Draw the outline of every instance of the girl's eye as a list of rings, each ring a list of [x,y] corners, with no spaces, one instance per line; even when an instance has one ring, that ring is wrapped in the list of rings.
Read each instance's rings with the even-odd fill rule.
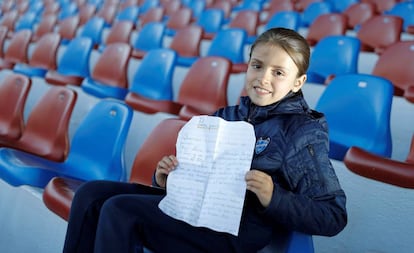
[[[278,70],[275,70],[274,73],[274,75],[279,76],[283,76],[283,72]]]
[[[253,62],[252,67],[255,69],[259,69],[261,66],[258,64],[254,64]]]

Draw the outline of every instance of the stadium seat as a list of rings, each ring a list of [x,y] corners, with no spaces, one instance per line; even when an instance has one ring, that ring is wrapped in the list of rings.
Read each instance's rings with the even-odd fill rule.
[[[399,0],[361,0],[361,2],[369,2],[374,4],[376,13],[381,14],[386,12],[393,8],[395,5]]]
[[[328,2],[318,1],[314,1],[308,5],[307,6],[303,11],[302,14],[301,23],[301,27],[308,27],[315,21],[317,17],[323,14],[332,13],[332,7],[330,3]]]
[[[138,31],[144,26],[148,23],[153,22],[161,22],[163,21],[164,13],[164,9],[161,7],[153,7],[148,10],[148,11],[141,15],[140,16],[138,20],[138,25],[137,29]]]
[[[8,44],[8,45],[4,52],[4,57],[0,59],[0,69],[13,69],[14,65],[18,63],[28,63],[29,47],[32,35],[32,30],[24,29],[14,33]]]
[[[107,99],[102,99],[88,112],[77,129],[72,139],[71,146],[66,159],[61,162],[56,162],[34,155],[14,149],[6,148],[0,148],[0,177],[9,184],[14,186],[25,185],[30,185],[36,187],[44,188],[49,181],[54,177],[59,176],[82,180],[107,179],[105,180],[126,181],[126,171],[124,161],[124,147],[133,115],[133,111],[123,103],[118,101]]]
[[[134,27],[135,28],[138,22],[139,11],[139,7],[135,5],[130,5],[132,6],[128,6],[118,12],[116,15],[114,22],[119,21],[128,21],[132,23]]]
[[[164,15],[163,20],[166,21],[170,18],[171,15],[177,11],[182,8],[182,4],[180,0],[171,0],[167,1],[161,2],[161,4],[164,9]]]
[[[307,74],[307,82],[323,84],[327,84],[336,76],[344,74],[358,73],[358,60],[360,52],[360,42],[358,38],[342,35],[332,35],[324,38],[319,41],[314,48],[311,55],[310,64]]]
[[[79,34],[76,36],[92,38],[91,39],[94,46],[95,47],[101,44],[102,36],[104,28],[105,22],[104,18],[98,17],[97,16],[91,18],[80,28],[81,30]]]
[[[55,27],[57,23],[57,19],[56,15],[51,15],[53,14],[49,15],[43,16],[39,22],[34,30],[33,34],[32,41],[36,41],[42,37],[44,35],[48,33],[54,32]]]
[[[80,20],[78,16],[71,16],[61,20],[59,20],[57,26],[57,31],[60,35],[62,39],[62,44],[67,44],[76,36],[78,28],[79,28]]]
[[[333,0],[325,0],[330,3],[332,7],[332,11],[336,13],[341,13],[343,12],[352,5],[360,2],[360,0],[339,0],[341,1]]]
[[[149,50],[162,48],[163,46],[164,33],[166,28],[165,24],[161,22],[150,22],[143,26],[139,32],[138,36],[132,44],[132,52],[131,56],[137,59],[142,59]]]
[[[141,4],[139,6],[139,16],[141,16],[147,12],[149,11],[149,9],[160,6],[160,0],[142,0]]]
[[[82,26],[88,22],[95,14],[97,9],[96,5],[87,3],[79,7],[79,13],[78,11],[79,21],[79,25]]]
[[[29,30],[33,30],[33,29],[37,22],[37,17],[36,13],[32,12],[27,12],[23,14],[19,16],[19,17],[15,24],[14,28],[14,32],[18,32],[18,31],[26,29]]]
[[[192,16],[192,11],[190,8],[182,7],[182,8],[178,10],[172,14],[170,16],[166,22],[166,26],[165,35],[170,36],[174,36],[177,30],[181,28],[183,28],[189,25],[190,25]]]
[[[244,51],[247,40],[247,33],[244,29],[238,28],[226,28],[228,29],[223,29],[218,32],[211,42],[207,51],[206,56],[216,56],[223,57],[231,61],[232,65],[232,73],[239,73],[247,71],[247,60],[244,59]]]
[[[176,65],[179,66],[190,67],[200,56],[200,49],[203,33],[203,29],[196,25],[192,25],[179,29],[173,37],[169,46],[170,49],[174,50],[177,54],[177,61]]]
[[[5,43],[7,39],[8,29],[7,27],[1,26],[0,27],[0,58],[4,58],[5,44],[7,43]]]
[[[406,1],[402,2],[399,2],[394,5],[391,9],[385,12],[385,14],[392,15],[400,16],[403,20],[403,31],[406,32],[410,34],[414,34],[414,14],[413,16],[414,8],[414,2],[410,1]]]
[[[325,89],[318,101],[315,108],[319,111],[325,114],[328,124],[330,140],[330,158],[337,160],[342,161],[348,149],[353,146],[361,147],[376,154],[386,157],[390,157],[392,152],[392,143],[390,125],[390,118],[393,96],[393,87],[390,81],[380,77],[366,74],[349,74],[335,77]]]
[[[213,3],[207,6],[207,9],[217,9],[222,10],[224,15],[224,19],[223,24],[227,24],[231,18],[232,10],[232,6],[230,2],[228,1],[214,1]]]
[[[13,71],[19,73],[26,75],[30,77],[39,77],[44,78],[48,70],[56,70],[57,66],[57,55],[61,39],[59,33],[49,33],[43,35],[36,43],[35,41],[35,46],[29,60],[29,64],[21,63],[14,64]]]
[[[388,184],[411,189],[414,189],[414,137],[413,135],[409,152],[405,161],[392,159],[375,154],[360,147],[351,147],[347,152],[344,158],[345,166],[351,171],[361,176],[382,182]]]
[[[12,34],[14,30],[15,23],[16,23],[19,17],[17,10],[11,10],[7,12],[6,12],[1,16],[0,21],[0,26],[2,26],[7,27],[8,31]]]
[[[281,27],[291,29],[297,31],[299,30],[301,20],[300,13],[299,13],[295,11],[281,11],[272,15],[264,26],[264,31],[265,31],[271,28],[277,27]]]
[[[140,65],[134,74],[133,81],[125,98],[125,102],[133,108],[134,110],[141,111],[148,113],[153,113],[157,112],[155,108],[151,108],[151,101],[155,101],[157,103],[160,101],[172,101],[174,96],[173,91],[173,76],[176,64],[177,55],[176,52],[170,49],[163,49],[158,49],[150,50],[146,56],[143,59]],[[154,70],[156,71],[156,75],[154,75]]]
[[[394,95],[399,96],[404,96],[405,91],[409,89],[414,85],[414,72],[412,71],[414,68],[414,41],[406,40],[408,41],[400,41],[391,45],[385,49],[376,62],[371,74],[383,77],[391,81],[394,86]]]
[[[269,22],[271,17],[280,12],[291,11],[296,11],[295,9],[294,2],[290,0],[271,0],[268,5],[264,6],[264,12],[265,14],[263,18],[261,16],[260,23],[263,25]]]
[[[345,35],[347,30],[347,18],[344,14],[336,13],[328,13],[326,14],[322,14],[317,17],[314,21],[308,28],[308,32],[306,36],[306,40],[307,40],[310,46],[314,46],[322,39],[328,36],[337,35]]]
[[[343,11],[343,14],[347,16],[347,25],[348,29],[356,31],[358,30],[360,25],[371,18],[376,15],[375,9],[375,5],[373,3],[367,2],[359,2],[353,4]]]
[[[123,43],[130,44],[130,40],[134,25],[131,21],[115,21],[104,40],[99,47],[98,49],[101,53],[107,45],[114,43]]]
[[[128,91],[129,86],[128,83],[128,65],[131,53],[131,46],[126,43],[112,43],[107,46],[99,57],[94,66],[90,77],[86,77],[82,82],[81,86],[83,91],[88,94],[100,98],[114,98],[123,100]],[[153,72],[156,69],[152,69]]]
[[[400,16],[384,15],[378,15],[366,21],[360,25],[360,28],[357,33],[357,37],[361,42],[361,50],[369,52],[374,52],[380,54],[389,46],[399,41],[400,41],[401,34],[403,29],[403,20]]]
[[[76,37],[66,46],[65,50],[59,60],[58,65],[56,70],[50,70],[46,73],[45,78],[46,82],[56,85],[73,85],[80,86],[84,78],[88,77],[90,75],[89,64],[90,56],[93,48],[93,44],[91,39],[86,37]]]
[[[71,17],[77,16],[78,10],[78,8],[75,2],[66,2],[68,3],[61,4],[58,12],[58,20],[63,20],[68,18]]]
[[[31,86],[31,79],[26,76],[18,74],[10,73],[1,81],[0,86],[0,143],[11,142],[16,142],[21,136],[24,129],[24,111],[26,102]]]
[[[237,12],[233,18],[231,19],[227,25],[228,28],[239,28],[245,30],[247,34],[246,43],[250,44],[253,43],[256,38],[257,34],[257,29],[260,24],[260,20],[259,16],[260,12],[252,10],[242,10]]]
[[[4,142],[0,146],[13,148],[19,150],[39,156],[43,158],[60,162],[65,159],[69,148],[69,124],[71,117],[77,98],[77,93],[73,90],[63,87],[59,87],[51,86],[44,95],[42,95],[29,113],[22,135],[16,142]]]
[[[224,13],[222,10],[216,9],[206,9],[201,12],[201,13],[195,23],[197,25],[203,28],[203,35],[202,39],[210,40],[213,39],[217,32],[220,31],[224,23]]]
[[[109,2],[107,4],[103,4],[99,9],[94,16],[95,17],[99,17],[104,19],[104,26],[106,27],[110,27],[115,19],[117,12],[117,4]]]

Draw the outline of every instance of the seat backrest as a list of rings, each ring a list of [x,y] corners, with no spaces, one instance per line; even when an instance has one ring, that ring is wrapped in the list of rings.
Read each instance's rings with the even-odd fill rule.
[[[405,2],[401,2],[395,3],[395,4],[392,8],[385,12],[386,14],[391,15],[400,16],[403,20],[403,30],[404,32],[413,33],[414,21],[414,14],[413,16],[414,8],[414,3],[411,1],[403,1]]]
[[[196,109],[197,114],[211,114],[219,108],[227,106],[227,89],[232,63],[227,59],[222,57],[209,56],[198,59],[190,68],[182,82],[180,88],[177,100],[180,103],[184,105],[184,110],[180,110],[180,116],[186,118],[190,115],[184,115],[186,110]]]
[[[79,36],[91,38],[94,45],[98,45],[101,43],[103,30],[104,29],[105,21],[102,17],[95,16],[95,17],[90,18],[84,25]]]
[[[348,28],[350,29],[354,29],[358,27],[358,26],[371,18],[375,15],[375,6],[373,3],[367,2],[357,2],[359,3],[355,3],[350,6],[345,10],[344,10],[343,14],[347,16],[347,20]]]
[[[362,0],[362,2],[370,2],[374,4],[375,6],[375,11],[378,13],[383,13],[389,10],[393,7],[394,7],[397,2],[400,2],[397,0]]]
[[[163,44],[164,33],[165,29],[165,25],[161,22],[150,22],[145,25],[142,28],[139,33],[137,38],[136,39],[133,43],[133,48],[136,49],[144,51],[148,51],[152,49],[161,48]]]
[[[149,51],[144,57],[133,78],[133,82],[129,90],[134,93],[136,93],[147,98],[157,100],[172,100],[174,96],[173,91],[173,75],[176,63],[176,59],[177,57],[175,51],[165,48],[155,49]]]
[[[190,24],[192,16],[192,10],[189,8],[184,7],[180,9],[172,14],[171,15],[168,20],[166,24],[166,26],[168,29],[175,30],[182,28]]]
[[[134,27],[134,24],[130,21],[123,20],[121,21],[115,21],[113,25],[112,25],[108,34],[106,38],[105,39],[105,43],[106,45],[117,42],[120,42],[129,44],[132,31]]]
[[[71,16],[59,21],[58,23],[57,32],[61,35],[62,39],[63,40],[71,41],[76,35],[80,22],[80,20],[78,16],[77,15],[75,16]]]
[[[18,74],[10,73],[3,79],[0,85],[0,142],[16,141],[21,135],[23,131],[24,127],[24,110],[26,101],[31,85],[31,79],[26,76]]]
[[[89,61],[90,57],[93,47],[93,43],[91,39],[87,37],[77,37],[72,39],[66,47],[64,52],[60,59],[59,58],[57,70],[61,75],[75,76],[88,77],[90,73],[89,66]]]
[[[95,13],[97,8],[96,5],[87,3],[79,7],[79,11],[78,14],[80,21],[79,25],[81,25],[81,26],[88,22],[93,16]]]
[[[309,27],[308,32],[306,38],[311,47],[319,42],[323,38],[327,36],[334,35],[345,35],[347,28],[347,18],[345,15],[338,13],[328,13],[319,15]]]
[[[11,39],[9,44],[5,52],[4,58],[9,62],[14,63],[12,64],[19,63],[28,63],[28,50],[30,43],[32,35],[32,31],[27,29],[24,29],[19,31],[15,33]]]
[[[256,36],[257,34],[257,29],[259,25],[259,14],[260,12],[252,10],[242,10],[238,12],[237,12],[235,16],[231,19],[229,24],[228,25],[229,28],[239,28],[244,29],[247,33],[248,36]]]
[[[4,56],[5,46],[8,32],[8,28],[3,26],[0,26],[0,58],[3,58]]]
[[[245,63],[244,54],[244,48],[247,38],[247,33],[244,29],[238,28],[226,28],[228,29],[223,29],[218,32],[211,42],[207,52],[207,56],[218,56],[223,57],[229,59],[233,63]]]
[[[265,25],[265,30],[276,27],[282,27],[290,29],[297,31],[299,29],[300,23],[300,16],[299,12],[293,11],[281,11],[272,15],[268,21]]]
[[[336,76],[326,88],[317,103],[316,110],[324,113],[328,123],[330,138],[330,157],[338,160],[342,160],[348,148],[352,146],[357,146],[379,155],[390,157],[392,150],[392,146],[390,126],[390,118],[393,95],[393,88],[391,82],[381,77],[365,74],[351,74]]]
[[[302,13],[301,26],[308,27],[312,24],[317,17],[323,14],[331,13],[332,11],[332,6],[327,2],[319,2],[315,1],[306,6]]]
[[[378,15],[366,21],[360,25],[360,28],[357,33],[357,38],[359,38],[361,42],[361,49],[365,51],[374,51],[379,54],[381,54],[385,48],[399,41],[403,30],[403,19],[398,16],[388,15],[382,14],[384,15]]]
[[[162,7],[152,7],[139,18],[139,22],[140,28],[150,22],[160,22],[163,20],[164,10]]]
[[[19,15],[17,11],[18,10],[11,10],[9,11],[4,13],[0,21],[0,25],[3,26],[7,27],[9,31],[13,31],[14,30],[14,26],[16,22],[18,19]]]
[[[126,174],[124,162],[124,149],[133,115],[132,109],[120,101],[109,99],[101,99],[87,114],[76,130],[72,139],[71,146],[67,160],[65,161],[68,175],[84,180],[100,179],[121,180],[126,180]]]
[[[140,15],[143,14],[144,14],[150,10],[151,8],[156,7],[160,5],[160,0],[143,0],[141,4],[139,5],[140,9]]]
[[[126,7],[117,13],[116,18],[115,16],[115,21],[128,21],[133,23],[134,25],[137,24],[138,20],[139,12],[139,7],[134,5],[132,5]]]
[[[414,80],[414,72],[412,71],[414,68],[414,41],[400,41],[393,44],[384,50],[378,59],[373,69],[372,74],[380,76],[385,78],[391,81],[395,88],[395,95],[401,96],[407,88],[413,84]]]
[[[141,146],[137,153],[131,169],[130,182],[140,183],[142,184],[151,185],[152,181],[152,177],[158,162],[160,161],[163,156],[174,154],[176,153],[175,146],[178,134],[178,133],[186,121],[174,118],[170,118],[162,121],[154,128]]]
[[[171,0],[167,1],[164,1],[161,3],[163,8],[164,8],[164,16],[168,18],[175,12],[179,10],[182,6],[182,4],[180,0]]]
[[[39,22],[35,30],[33,35],[35,39],[39,39],[41,37],[45,34],[49,33],[54,32],[54,29],[57,22],[57,18],[56,15],[51,14],[49,15],[43,16]]]
[[[224,18],[225,20],[230,18],[232,11],[232,6],[230,2],[228,1],[214,1],[213,3],[207,6],[207,8],[212,9],[217,9],[222,10],[224,14]]]
[[[127,74],[129,61],[131,52],[131,46],[126,43],[117,42],[119,43],[112,43],[107,46],[99,57],[95,65],[91,74],[92,79],[99,82],[109,86],[119,87],[124,88],[128,88],[128,78]]]
[[[61,39],[59,33],[48,33],[43,35],[36,43],[30,58],[29,61],[29,65],[47,70],[55,70],[57,67],[57,54],[59,47]]]
[[[60,5],[59,13],[58,14],[58,18],[59,20],[63,20],[69,17],[76,16],[77,16],[78,8],[75,2],[69,2],[66,4]]]
[[[201,12],[201,13],[196,22],[196,25],[202,27],[204,32],[207,33],[215,33],[219,31],[224,23],[224,13],[222,10],[216,9],[206,9]]]
[[[15,32],[25,29],[32,30],[35,25],[37,21],[37,14],[33,12],[26,12],[19,17],[15,24],[14,29]]]
[[[358,69],[358,61],[360,50],[360,40],[354,37],[337,35],[331,35],[333,36],[328,36],[320,40],[315,46],[311,56],[309,69],[308,70],[308,82],[324,83],[329,76],[334,75],[338,75],[352,73],[357,73]]]
[[[174,36],[171,41],[169,48],[177,52],[178,55],[182,57],[196,57],[200,56],[200,49],[202,38],[203,33],[203,29],[199,26],[195,25],[192,25],[179,29]]]
[[[67,156],[69,149],[69,124],[76,101],[77,95],[75,91],[65,87],[51,86],[48,91],[44,94],[30,112],[27,120],[25,129],[21,137],[18,141],[16,147],[24,151],[55,161],[63,161]]]
[[[117,4],[107,3],[109,4],[103,4],[99,9],[94,16],[97,17],[103,18],[105,25],[105,26],[110,27],[113,22],[116,16],[117,10]]]

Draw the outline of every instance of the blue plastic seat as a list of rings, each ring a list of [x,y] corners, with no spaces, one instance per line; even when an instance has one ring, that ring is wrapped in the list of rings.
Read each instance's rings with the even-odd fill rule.
[[[315,2],[310,4],[306,7],[306,9],[302,12],[301,25],[301,26],[305,27],[309,27],[317,17],[323,14],[331,13],[332,11],[332,7],[330,3],[328,2]]]
[[[142,15],[146,13],[150,8],[156,7],[160,5],[160,0],[144,0],[140,6],[139,4],[139,15]]]
[[[33,155],[13,149],[5,148],[0,148],[0,177],[12,186],[29,185],[43,188],[54,176],[59,176],[83,180],[105,179],[107,180],[126,181],[126,171],[124,161],[124,147],[133,115],[132,109],[121,102],[108,99],[102,99],[88,113],[78,127],[71,141],[71,147],[66,160],[62,162],[55,162]]]
[[[197,25],[203,28],[204,33],[203,34],[203,39],[209,39],[211,40],[215,36],[218,31],[220,31],[224,23],[224,13],[222,10],[216,9],[206,9],[201,12],[201,13],[199,17],[196,22],[196,26]]]
[[[105,21],[103,18],[95,16],[88,20],[81,29],[79,36],[84,37],[90,37],[94,46],[101,44],[102,37],[103,31],[105,25]]]
[[[34,27],[37,21],[37,17],[36,13],[32,12],[27,12],[20,16],[16,23],[14,27],[14,31],[16,32],[25,29],[33,30]]]
[[[330,158],[342,161],[346,152],[350,147],[355,146],[361,147],[370,152],[386,157],[390,157],[392,152],[392,144],[390,126],[390,118],[393,95],[393,86],[389,80],[377,76],[365,74],[349,74],[335,77],[326,88],[317,103],[316,110],[325,114],[328,123],[330,142]]]
[[[59,60],[58,65],[56,70],[49,70],[45,76],[45,80],[49,83],[59,85],[66,85],[70,84],[80,86],[84,78],[88,77],[90,74],[89,63],[90,57],[93,47],[93,43],[91,38],[85,37],[76,37],[67,45],[63,54]]]
[[[364,1],[354,0],[339,0],[341,1],[333,0],[327,0],[325,1],[330,3],[332,7],[332,11],[336,13],[341,13],[351,6],[352,5],[356,3],[362,2]]]
[[[149,50],[161,48],[163,47],[164,31],[165,33],[166,25],[161,22],[150,22],[145,24],[139,32],[138,36],[135,40],[132,45],[133,49],[131,56],[135,58],[142,59]]]
[[[286,234],[280,235],[282,234],[275,233],[270,243],[264,248],[257,253],[314,253],[314,248],[312,235],[304,234],[293,230],[290,234]]]
[[[134,25],[137,24],[138,20],[138,17],[140,12],[140,8],[137,6],[129,6],[118,12],[115,18],[115,21],[129,21],[133,23]]]
[[[159,101],[161,100],[172,101],[174,97],[173,90],[173,76],[176,64],[177,56],[176,52],[170,49],[155,49],[149,51],[147,55],[143,58],[141,63],[133,77],[133,81],[129,89],[129,91],[125,99],[126,103],[136,110],[139,111],[144,111],[148,113],[155,113],[156,110],[143,109],[148,107],[148,102],[154,100]]]
[[[238,4],[232,8],[232,12],[235,12],[247,10],[258,11],[258,12],[262,11],[263,7],[263,4],[266,2],[262,0],[242,0],[244,1],[240,1],[239,4]]]
[[[105,98],[109,97],[123,100],[128,91],[128,78],[127,73],[131,50],[130,44],[124,43],[113,43],[106,46],[96,63],[90,77],[86,77],[81,84],[83,91],[93,96],[101,98]],[[151,69],[152,74],[157,69]]]
[[[282,27],[290,29],[297,31],[299,29],[301,22],[301,17],[299,12],[295,11],[280,11],[271,16],[267,23],[265,25],[265,29],[263,30],[267,30],[274,27]]]
[[[192,10],[192,18],[193,20],[197,20],[200,16],[202,12],[206,9],[206,1],[204,0],[191,0],[186,6]]]
[[[207,52],[207,56],[218,56],[226,58],[232,62],[232,73],[236,73],[243,72],[247,70],[247,61],[244,57],[244,48],[246,43],[247,37],[247,33],[244,29],[238,28],[226,28],[228,29],[223,29],[218,32],[211,42],[211,43]]]
[[[61,5],[60,10],[58,14],[58,20],[62,20],[67,18],[70,17],[75,16],[78,12],[78,8],[75,2],[66,2],[65,4]]]
[[[315,47],[311,55],[310,64],[307,74],[308,75],[307,82],[323,84],[327,83],[336,76],[344,74],[358,73],[358,61],[361,44],[358,38],[348,36],[336,35],[332,35],[321,39]]]

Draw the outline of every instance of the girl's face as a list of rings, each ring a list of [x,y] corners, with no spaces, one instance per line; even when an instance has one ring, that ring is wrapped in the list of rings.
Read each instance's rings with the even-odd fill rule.
[[[252,53],[246,74],[245,87],[247,94],[253,103],[259,106],[265,106],[276,102],[280,100],[291,91],[296,92],[302,87],[306,80],[306,75],[298,76],[298,69],[291,57],[281,47],[264,43],[256,45]]]

